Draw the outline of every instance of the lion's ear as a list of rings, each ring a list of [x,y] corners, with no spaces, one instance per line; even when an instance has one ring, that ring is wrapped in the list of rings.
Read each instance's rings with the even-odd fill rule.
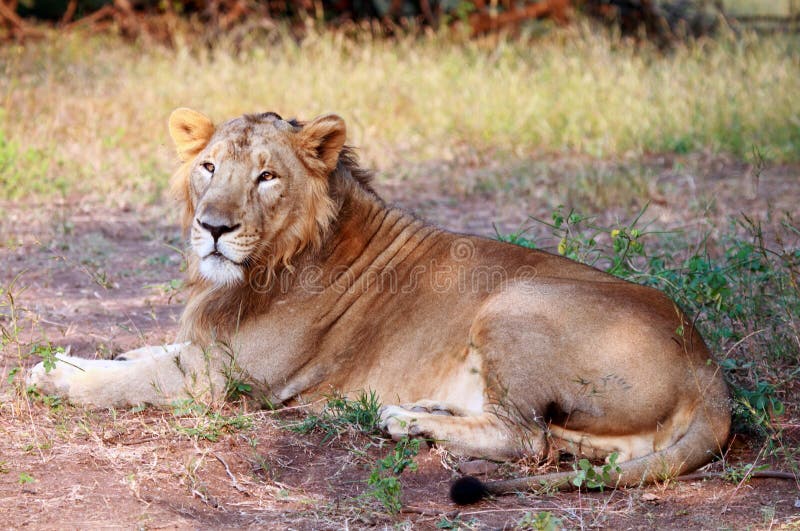
[[[201,113],[187,108],[178,108],[172,112],[169,118],[169,132],[175,144],[178,155],[183,162],[189,161],[204,149],[216,129],[210,119]]]
[[[338,162],[338,158],[346,139],[346,126],[344,120],[339,116],[332,113],[318,117],[303,127],[299,134],[302,148],[324,164],[325,169],[329,172],[334,170]]]

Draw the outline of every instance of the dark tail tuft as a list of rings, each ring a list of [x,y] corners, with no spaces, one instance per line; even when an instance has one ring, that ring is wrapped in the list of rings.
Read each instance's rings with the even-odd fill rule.
[[[466,505],[478,502],[489,494],[485,485],[479,480],[472,476],[463,476],[452,483],[450,490],[450,497],[452,501],[458,505]]]

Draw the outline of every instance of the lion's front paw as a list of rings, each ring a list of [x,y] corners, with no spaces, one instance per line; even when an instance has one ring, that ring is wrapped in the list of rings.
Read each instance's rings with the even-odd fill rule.
[[[412,435],[411,428],[415,426],[416,418],[416,413],[400,406],[392,405],[382,407],[379,411],[379,428],[388,434],[396,441],[407,436]]]
[[[182,343],[154,346],[148,346],[118,354],[114,359],[114,361],[133,361],[147,359],[151,359],[166,354],[179,355],[181,348],[187,347],[191,343],[187,342]]]
[[[402,406],[388,405],[381,408],[379,412],[380,419],[378,424],[380,428],[391,436],[395,441],[405,437],[412,437],[433,438],[429,430],[432,419],[426,420],[432,415],[436,416],[443,415],[448,416],[452,414],[447,410],[439,407],[433,407],[433,402],[426,401]],[[423,428],[425,424],[429,425],[429,429]]]
[[[420,400],[411,404],[404,404],[401,408],[418,413],[429,413],[433,415],[446,416],[460,415],[460,412],[454,412],[455,407],[433,400]]]
[[[71,364],[58,356],[55,367],[51,367],[48,372],[44,362],[40,362],[31,369],[26,379],[27,386],[35,386],[38,392],[45,395],[53,395],[68,396],[72,378],[77,372],[82,370],[78,366]]]

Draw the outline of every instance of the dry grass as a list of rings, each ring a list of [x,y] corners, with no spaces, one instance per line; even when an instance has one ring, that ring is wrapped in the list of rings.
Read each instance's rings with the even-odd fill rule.
[[[438,36],[384,40],[362,35],[356,38],[333,33],[309,36],[299,44],[279,31],[240,43],[238,54],[232,42],[222,42],[212,50],[191,43],[172,50],[146,45],[129,45],[111,36],[89,36],[79,33],[53,35],[43,41],[0,47],[0,193],[11,197],[54,192],[123,193],[141,202],[158,198],[174,161],[165,125],[167,115],[177,105],[197,108],[220,120],[245,112],[268,110],[305,118],[327,111],[337,111],[349,121],[349,141],[361,147],[369,164],[384,168],[399,160],[451,159],[465,150],[516,157],[538,152],[571,152],[604,158],[655,152],[707,150],[745,156],[754,144],[773,160],[800,160],[800,57],[797,36],[727,38],[690,44],[666,54],[584,26],[553,32],[532,42],[503,39],[468,43]]]
[[[757,15],[780,16],[788,16],[796,14],[800,11],[800,4],[795,0],[773,0],[766,2],[762,0],[723,0],[721,3],[726,12],[736,15]]]

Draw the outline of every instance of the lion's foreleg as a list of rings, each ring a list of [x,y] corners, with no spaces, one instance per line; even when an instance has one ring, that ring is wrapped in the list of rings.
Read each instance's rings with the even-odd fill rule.
[[[55,366],[48,371],[41,362],[31,370],[27,383],[35,385],[40,393],[63,396],[75,404],[90,405],[105,407],[144,404],[166,405],[182,399],[215,397],[224,393],[224,377],[215,358],[197,347],[189,344],[179,344],[139,349],[122,355],[116,360],[91,360],[68,356],[59,356]]]

